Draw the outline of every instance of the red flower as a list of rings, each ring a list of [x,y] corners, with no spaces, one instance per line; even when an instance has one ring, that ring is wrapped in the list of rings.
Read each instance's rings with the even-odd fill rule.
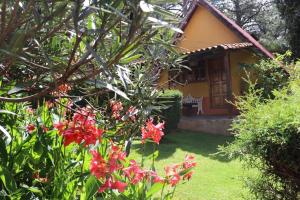
[[[155,173],[157,172],[151,171],[151,175],[153,178],[153,182],[155,183],[159,182],[162,183],[166,180],[165,179],[157,175],[159,174]]]
[[[49,129],[44,125],[41,126],[41,127],[43,131],[43,132],[47,132]]]
[[[92,156],[93,156],[90,164],[90,168],[91,174],[98,178],[98,179],[107,177],[106,176],[107,171],[107,165],[105,161],[101,155],[96,151],[95,150],[91,150]]]
[[[146,122],[146,127],[142,127],[141,129],[142,133],[142,143],[144,143],[146,139],[152,139],[155,143],[159,144],[159,143],[161,139],[164,134],[162,130],[164,127],[164,121],[163,123],[159,123],[156,125],[153,124],[153,119],[151,119]]]
[[[119,181],[115,181],[115,182],[111,184],[111,189],[117,189],[120,193],[124,192],[124,191],[127,186],[127,184],[123,182]]]
[[[119,120],[121,117],[120,113],[123,109],[123,105],[122,102],[116,101],[112,101],[114,100],[110,101],[110,103],[112,111],[112,115],[115,119]]]
[[[102,193],[103,192],[108,189],[112,187],[112,182],[111,178],[107,178],[104,184],[99,188],[98,192]]]
[[[121,161],[125,161],[126,155],[126,153],[121,151],[121,149],[116,145],[114,145],[111,141],[111,152],[109,154],[109,160],[108,162],[109,166],[109,170],[111,173],[122,168],[123,168],[123,163],[122,165]]]
[[[180,176],[178,170],[178,168],[181,166],[177,164],[174,165],[170,166],[167,166],[165,169],[165,170],[168,181],[171,185],[171,186],[175,186],[180,180]]]
[[[185,179],[190,180],[194,172],[195,171],[191,171],[189,172],[182,177],[184,178],[182,179],[187,180]]]
[[[58,122],[60,123],[54,125],[54,127],[58,129],[59,133],[64,137],[64,145],[67,146],[71,143],[74,142],[78,144],[84,143],[84,146],[87,146],[91,144],[95,144],[97,140],[101,141],[101,137],[103,132],[103,130],[99,129],[96,127],[95,114],[91,112],[92,111],[88,108],[82,108],[75,113],[71,122],[66,121],[64,122]]]
[[[131,160],[130,162],[130,166],[126,168],[123,169],[123,171],[125,175],[130,181],[132,184],[136,184],[142,180],[146,175],[145,171],[140,168],[137,164],[135,160]]]
[[[122,152],[120,148],[117,146],[111,143],[112,147],[110,152],[109,153],[108,160],[106,161],[97,151],[93,150],[91,151],[92,155],[93,156],[91,161],[90,168],[91,174],[98,178],[99,179],[105,180],[105,183],[99,188],[98,192],[103,192],[107,189],[116,189],[120,192],[124,191],[127,185],[127,184],[120,181],[119,180],[113,181],[113,172],[114,172],[123,168],[123,164],[119,161],[124,161],[126,156],[124,152]]]
[[[35,130],[35,126],[32,124],[28,124],[26,128],[26,130],[29,132],[27,133],[31,133]]]
[[[59,92],[63,93],[67,93],[70,89],[71,91],[71,86],[67,84],[63,84],[61,85],[57,88]]]
[[[186,155],[185,157],[185,161],[183,163],[183,167],[185,170],[191,168],[195,167],[196,166],[196,162],[194,160],[194,156],[192,155]]]
[[[174,174],[169,180],[170,183],[172,187],[176,186],[180,180],[180,178],[179,174]]]
[[[48,182],[48,178],[46,177],[44,177],[46,178],[40,177],[40,175],[38,171],[37,171],[33,174],[32,178],[33,178],[42,183],[47,183]]]
[[[127,186],[127,184],[123,182],[116,180],[118,181],[113,182],[111,177],[110,177],[108,178],[107,178],[104,184],[99,188],[98,192],[102,193],[103,192],[108,189],[117,189],[120,193],[124,192],[124,191]]]
[[[54,128],[55,128],[60,132],[58,133],[62,133],[66,127],[68,123],[68,121],[63,121],[65,122],[59,122],[56,124],[54,124]]]

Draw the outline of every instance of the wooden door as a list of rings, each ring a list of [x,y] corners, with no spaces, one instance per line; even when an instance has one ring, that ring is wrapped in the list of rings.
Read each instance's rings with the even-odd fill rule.
[[[208,62],[209,81],[210,83],[210,97],[211,107],[214,108],[220,108],[220,109],[228,107],[228,103],[226,102],[226,98],[228,101],[229,97],[229,89],[230,89],[229,85],[228,74],[228,70],[226,70],[226,66],[224,64],[224,57],[216,57],[218,58],[209,59]]]

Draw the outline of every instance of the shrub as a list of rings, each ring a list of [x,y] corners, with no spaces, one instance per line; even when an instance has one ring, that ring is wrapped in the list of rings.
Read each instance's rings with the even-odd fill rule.
[[[71,109],[66,108],[69,103],[61,99],[54,103],[46,102],[34,109],[26,104],[0,103],[0,199],[80,199],[84,200],[93,199],[141,199],[150,200],[156,197],[163,199],[172,199],[176,186],[180,183],[185,183],[191,178],[195,164],[193,155],[187,155],[183,162],[166,166],[164,174],[160,175],[155,171],[155,161],[159,152],[157,148],[163,133],[163,123],[154,124],[152,118],[142,125],[138,124],[141,112],[133,107],[126,108],[122,102],[114,100],[110,104],[113,114],[97,112],[90,107]],[[132,132],[130,126],[136,127],[142,134],[143,149],[148,142],[153,144],[153,152],[147,157],[143,154],[140,162],[133,159],[129,160],[122,138],[126,138],[126,132]],[[142,164],[151,158],[151,170]],[[113,119],[103,121],[105,114]],[[115,121],[115,126],[108,121]]]
[[[176,129],[180,119],[181,115],[182,98],[182,94],[180,91],[176,90],[166,90],[162,92],[161,93],[158,98],[158,105],[160,105],[160,109],[158,112],[159,117],[166,122],[166,126],[165,129],[166,133],[170,132],[171,130]]]
[[[288,86],[277,91],[273,90],[274,99],[261,101],[263,93],[262,90],[257,90],[254,85],[250,85],[248,93],[243,97],[239,98],[237,105],[241,112],[240,116],[233,122],[232,129],[235,134],[235,141],[227,147],[221,149],[228,155],[232,156],[236,155],[244,161],[247,167],[255,167],[261,172],[258,178],[250,180],[250,187],[257,199],[296,199],[300,197],[300,128],[300,79],[290,81]]]
[[[280,55],[275,59],[274,60],[268,59],[263,59],[259,62],[255,64],[247,65],[243,66],[247,72],[253,72],[253,76],[256,80],[256,88],[258,89],[262,89],[262,97],[265,98],[274,98],[273,94],[272,96],[272,91],[275,89],[280,89],[286,86],[288,82],[289,78],[289,68],[287,65],[283,66],[286,59],[290,56],[290,52],[287,52],[286,54]]]

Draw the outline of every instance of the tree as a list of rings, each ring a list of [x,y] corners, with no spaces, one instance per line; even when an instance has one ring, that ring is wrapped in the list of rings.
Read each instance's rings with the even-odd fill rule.
[[[119,0],[115,1],[101,1],[97,0],[83,1],[51,1],[47,3],[42,1],[9,1],[5,0],[0,3],[1,10],[0,27],[0,71],[2,82],[2,90],[0,100],[4,101],[19,102],[30,101],[50,94],[60,86],[66,84],[74,86],[86,83],[87,93],[96,95],[106,90],[112,90],[118,94],[126,97],[125,93],[115,87],[123,84],[122,89],[126,88],[126,73],[133,65],[128,64],[138,59],[144,59],[144,65],[152,65],[154,61],[150,50],[157,46],[167,51],[160,36],[165,36],[159,28],[171,25],[161,22],[161,18],[174,20],[171,14],[157,6],[148,5],[143,1],[134,0],[128,1]]]
[[[273,51],[281,53],[285,52],[287,50],[286,33],[283,20],[281,18],[278,10],[275,3],[271,0],[233,0],[211,0],[214,5],[223,12],[230,18],[234,20],[237,24],[249,32],[257,38],[268,48]]]
[[[285,25],[288,31],[288,36],[287,36],[290,47],[293,53],[293,58],[300,58],[300,1],[290,0],[275,0],[275,1],[283,19],[285,20]]]

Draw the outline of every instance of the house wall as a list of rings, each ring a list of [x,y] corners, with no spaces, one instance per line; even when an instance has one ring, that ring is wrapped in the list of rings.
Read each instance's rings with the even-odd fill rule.
[[[243,82],[242,77],[245,77],[245,73],[243,69],[241,67],[242,64],[253,64],[258,62],[260,58],[255,54],[252,52],[248,50],[242,49],[244,50],[239,50],[233,51],[228,55],[230,56],[229,60],[231,67],[231,82],[233,95],[237,96],[241,95],[242,86]]]
[[[219,44],[236,43],[243,42],[231,29],[224,25],[221,21],[205,8],[199,6],[193,15],[188,24],[184,30],[184,34],[183,35],[178,42],[177,45],[184,52],[214,46]]]
[[[241,67],[242,64],[251,64],[256,63],[259,59],[259,57],[249,50],[242,49],[240,50],[236,50],[229,52],[229,62],[230,68],[231,84],[232,92],[233,96],[237,96],[241,95],[242,83],[242,77],[245,75]],[[203,105],[204,115],[222,115],[237,114],[238,112],[234,107],[231,111],[228,109],[212,109],[210,103],[210,88],[208,80],[207,81],[191,83],[183,86],[177,85],[172,88],[180,90],[183,94],[184,97],[190,95],[196,98],[203,97]],[[163,85],[167,80],[168,75],[167,71],[164,71],[161,76],[159,83],[159,85]],[[197,111],[196,109],[193,112],[195,115]],[[162,88],[166,88],[166,84],[165,86]]]

